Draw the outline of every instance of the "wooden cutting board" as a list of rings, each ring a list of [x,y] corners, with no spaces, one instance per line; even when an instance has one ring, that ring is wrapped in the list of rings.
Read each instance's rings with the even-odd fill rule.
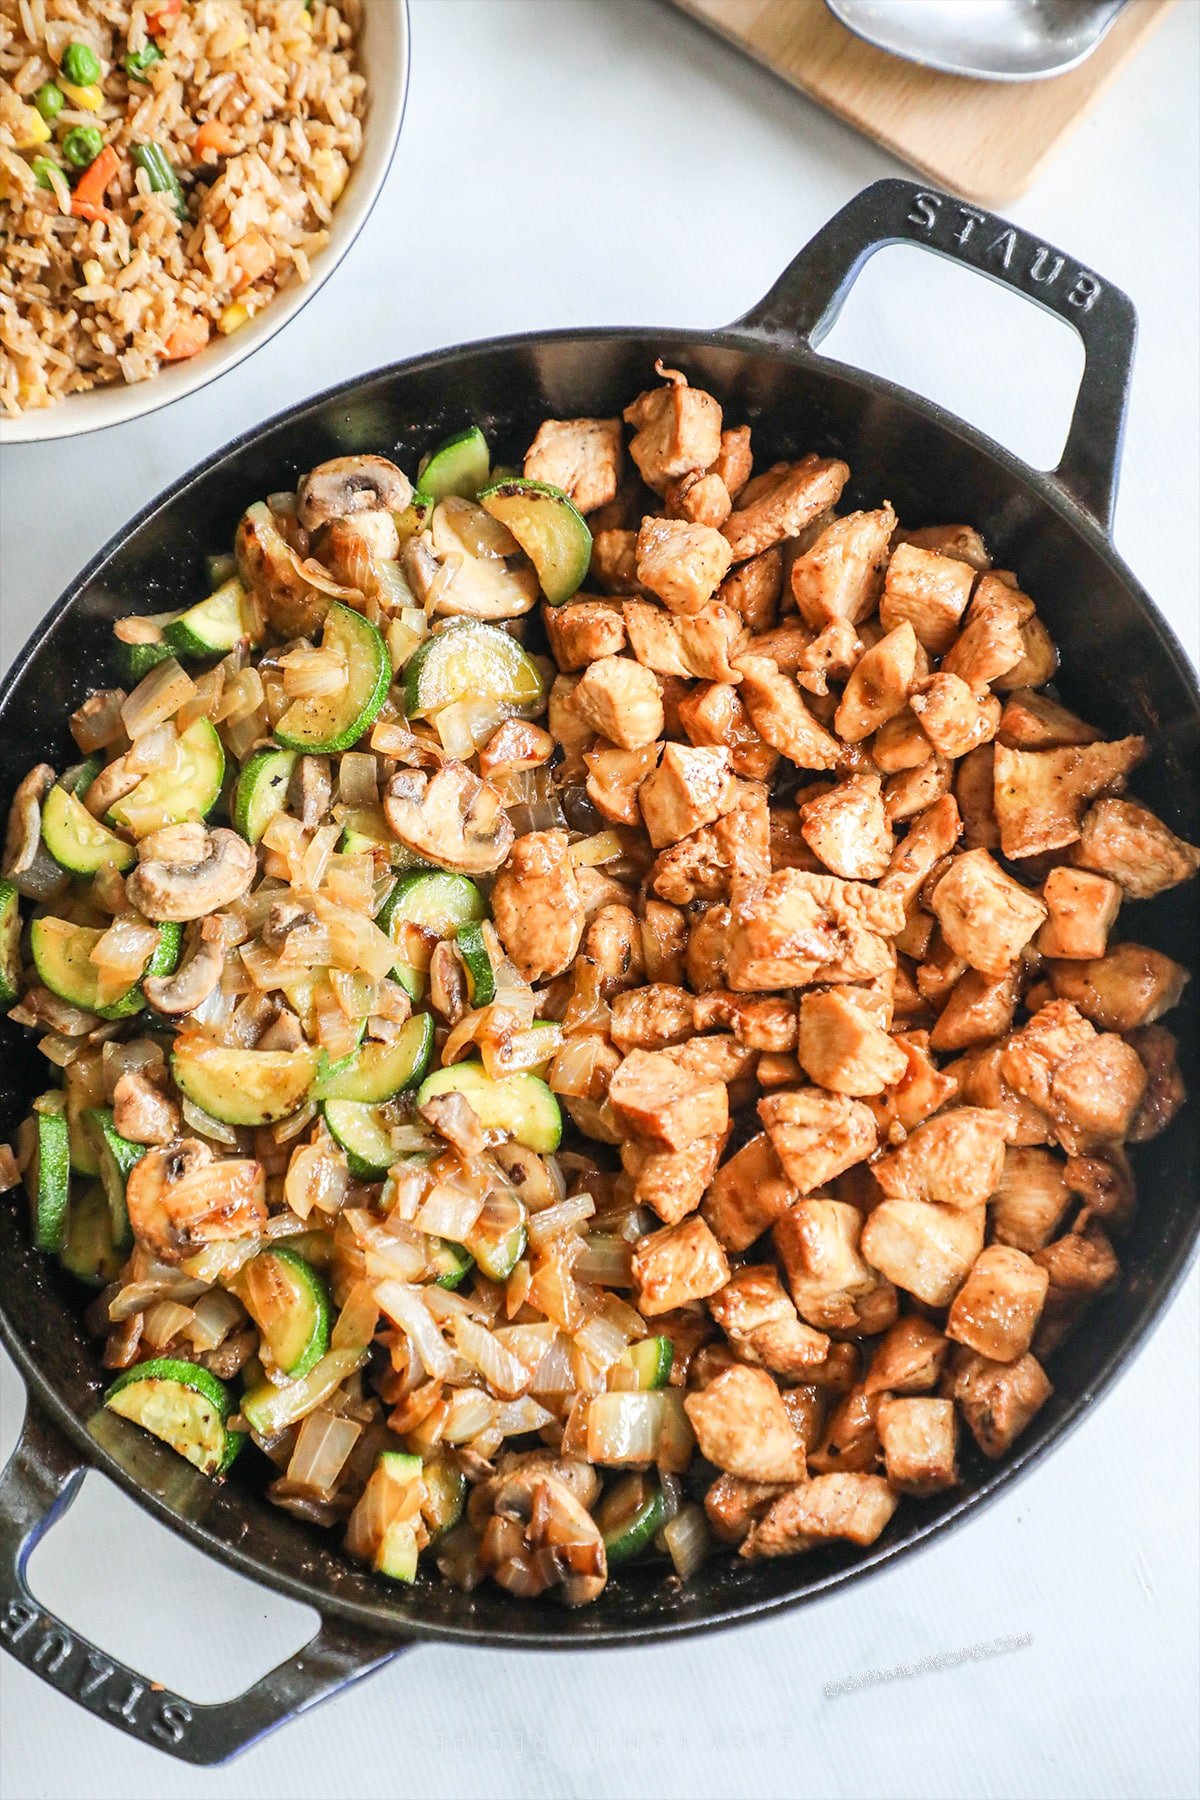
[[[1020,83],[981,82],[942,74],[893,57],[863,42],[838,24],[822,0],[674,0],[676,4],[937,183],[986,204],[1005,203],[1023,192],[1068,132],[1078,124],[1165,15],[1174,0],[1131,0],[1096,51],[1076,69],[1048,80]]]

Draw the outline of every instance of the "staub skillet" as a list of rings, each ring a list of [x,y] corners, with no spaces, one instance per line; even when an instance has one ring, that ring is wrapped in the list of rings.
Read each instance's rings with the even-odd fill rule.
[[[816,235],[760,303],[728,329],[712,332],[613,330],[527,335],[442,352],[356,380],[292,410],[219,453],[146,509],[74,582],[17,658],[0,693],[0,803],[36,756],[62,762],[67,714],[107,675],[111,620],[135,608],[158,612],[192,589],[204,552],[229,541],[243,507],[332,455],[373,448],[409,467],[432,437],[476,420],[508,461],[518,458],[542,418],[607,412],[649,380],[656,355],[680,366],[753,427],[757,456],[768,461],[812,450],[846,457],[854,471],[850,506],[877,506],[886,496],[910,524],[969,521],[981,528],[1000,565],[1017,569],[1063,651],[1062,696],[1113,735],[1143,731],[1155,748],[1137,788],[1178,833],[1197,837],[1200,691],[1181,649],[1108,540],[1136,328],[1130,300],[1085,267],[1004,221],[898,179],[866,189]],[[405,1590],[383,1584],[256,1492],[248,1472],[219,1487],[98,1403],[102,1376],[74,1297],[31,1245],[21,1205],[0,1209],[0,1333],[29,1386],[29,1410],[19,1447],[0,1480],[0,1634],[9,1652],[69,1697],[137,1738],[194,1763],[216,1764],[420,1638],[550,1649],[633,1644],[722,1626],[827,1593],[958,1523],[1043,1456],[1102,1394],[1145,1339],[1180,1279],[1196,1236],[1200,1161],[1196,1101],[1139,1156],[1140,1216],[1123,1253],[1123,1280],[1051,1364],[1056,1393],[1003,1466],[967,1460],[960,1489],[899,1514],[874,1548],[752,1564],[716,1557],[682,1589],[651,1568],[612,1579],[598,1604],[578,1611],[512,1599],[487,1586],[467,1596],[431,1579]],[[311,1643],[242,1696],[221,1705],[194,1705],[115,1662],[51,1617],[31,1596],[23,1573],[32,1545],[72,1500],[88,1467],[101,1469],[158,1518],[226,1564],[318,1609],[324,1622]],[[929,402],[816,354],[860,268],[877,249],[900,240],[923,245],[1026,294],[1077,328],[1087,360],[1065,453],[1057,471],[1039,474]],[[4,1020],[0,1026],[0,1137],[10,1133],[44,1076],[31,1043]],[[1195,907],[1184,887],[1139,910],[1138,934],[1197,967]],[[1180,1033],[1194,1051],[1195,1011]]]

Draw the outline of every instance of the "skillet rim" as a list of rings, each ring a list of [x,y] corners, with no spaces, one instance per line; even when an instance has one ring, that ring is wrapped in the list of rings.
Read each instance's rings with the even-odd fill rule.
[[[27,1411],[40,1411],[76,1449],[85,1468],[101,1472],[160,1522],[236,1572],[312,1609],[375,1633],[396,1634],[397,1650],[416,1640],[480,1647],[580,1651],[694,1636],[773,1615],[813,1601],[927,1546],[933,1538],[961,1525],[1060,1447],[1139,1355],[1180,1291],[1200,1248],[1199,1212],[1181,1238],[1163,1279],[1143,1299],[1139,1317],[1047,1434],[989,1470],[984,1481],[936,1518],[910,1527],[900,1541],[867,1552],[849,1566],[825,1571],[796,1591],[719,1605],[702,1617],[608,1626],[599,1620],[578,1638],[546,1630],[514,1608],[514,1626],[503,1630],[396,1615],[385,1599],[374,1606],[327,1592],[284,1570],[262,1565],[254,1554],[178,1512],[135,1480],[92,1436],[61,1400],[11,1323],[0,1292],[0,1337],[27,1385]],[[0,681],[0,730],[6,708],[47,635],[120,548],[157,514],[178,502],[217,467],[278,429],[294,424],[305,414],[352,398],[372,385],[450,364],[542,346],[626,342],[656,349],[710,348],[830,372],[871,397],[902,404],[919,419],[987,457],[1006,477],[1060,517],[1110,569],[1126,591],[1178,677],[1196,718],[1200,720],[1200,677],[1171,626],[1092,513],[1062,489],[1053,471],[1035,469],[973,425],[900,384],[819,353],[809,344],[735,324],[714,330],[639,326],[560,329],[510,334],[443,347],[348,377],[248,428],[178,477],[113,533],[35,626]],[[1192,1125],[1200,1126],[1200,1095]]]

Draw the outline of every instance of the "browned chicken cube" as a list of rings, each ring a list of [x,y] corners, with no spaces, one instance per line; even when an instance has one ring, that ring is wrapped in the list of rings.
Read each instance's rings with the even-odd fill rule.
[[[1030,1352],[1009,1363],[993,1361],[972,1350],[962,1349],[956,1353],[952,1378],[952,1392],[965,1421],[984,1454],[994,1459],[1004,1456],[1052,1394],[1053,1387],[1037,1359]]]
[[[586,418],[566,420],[544,420],[524,459],[524,477],[562,488],[581,513],[589,513],[613,500],[617,494],[623,460],[621,420],[616,418]]]
[[[1079,842],[1071,851],[1075,865],[1116,879],[1129,899],[1147,899],[1193,877],[1200,868],[1200,849],[1179,838],[1149,809],[1137,803],[1116,799],[1102,799],[1093,806],[1083,821]]]
[[[869,746],[872,763],[884,774],[893,774],[920,767],[931,760],[934,754],[932,746],[906,701],[899,711],[877,728]]]
[[[815,638],[811,629],[792,615],[773,629],[753,635],[744,648],[747,654],[769,658],[783,674],[796,676],[806,667]]]
[[[926,811],[940,798],[950,793],[955,765],[948,759],[935,753],[919,767],[891,776],[886,782],[884,792],[885,814],[892,824],[912,818]]]
[[[979,573],[991,568],[991,558],[981,534],[971,525],[940,525],[915,529],[901,528],[895,535],[895,541],[957,559],[966,563]]]
[[[769,820],[765,788],[759,783],[740,782],[735,808],[661,852],[650,870],[650,886],[657,895],[677,905],[687,906],[698,900],[719,900],[729,896],[734,880],[766,873],[770,863]]]
[[[1044,1148],[1033,1146],[1008,1146],[1001,1178],[990,1202],[991,1233],[998,1243],[1011,1246],[1030,1255],[1041,1249],[1051,1240],[1071,1203],[1071,1192],[1066,1179],[1066,1164]]]
[[[808,1194],[872,1153],[877,1143],[876,1125],[869,1109],[859,1101],[815,1088],[766,1095],[758,1104],[758,1112],[786,1175],[802,1194]]]
[[[841,1471],[861,1471],[874,1469],[880,1458],[880,1445],[875,1423],[878,1399],[867,1394],[861,1385],[848,1391],[831,1413],[816,1447],[809,1452],[809,1468],[813,1474],[826,1474]]]
[[[881,1142],[891,1142],[894,1134],[900,1141],[918,1125],[940,1109],[956,1092],[954,1081],[938,1070],[929,1052],[929,1034],[918,1031],[894,1033],[892,1041],[905,1057],[904,1073],[878,1097],[868,1101],[876,1120]]]
[[[735,562],[742,562],[788,539],[797,537],[804,528],[835,504],[851,472],[845,462],[808,455],[795,465],[780,465],[769,473],[770,479],[758,478],[752,488],[740,496],[742,502],[723,527]]]
[[[833,874],[845,878],[872,880],[886,874],[895,845],[894,833],[884,811],[880,776],[872,773],[861,773],[849,777],[824,794],[804,803],[798,808],[803,838],[821,861]]]
[[[810,548],[793,562],[791,574],[792,591],[801,616],[818,631],[831,620],[843,619],[855,624],[875,609],[896,521],[892,508],[886,504],[880,511],[852,513],[827,525]]]
[[[660,494],[693,469],[709,469],[721,452],[722,411],[718,402],[707,392],[690,386],[681,374],[660,368],[667,385],[646,391],[624,410],[624,420],[636,429],[629,447],[631,457],[647,485]]]
[[[948,1109],[915,1128],[901,1147],[873,1163],[873,1173],[885,1195],[892,1199],[931,1201],[968,1209],[982,1205],[998,1187],[1004,1163],[1005,1134],[1004,1121],[1000,1113],[982,1107],[961,1106]]]
[[[750,1481],[787,1482],[803,1480],[806,1472],[805,1448],[785,1408],[778,1388],[766,1370],[734,1364],[715,1377],[701,1392],[685,1395],[684,1406],[702,1455],[719,1468]]]
[[[931,905],[949,945],[973,967],[990,976],[1004,975],[1048,915],[1043,901],[1005,873],[986,850],[975,849],[957,856],[934,890]]]
[[[1002,713],[998,736],[1000,742],[1014,749],[1037,750],[1093,743],[1102,738],[1100,732],[1079,718],[1059,702],[1031,688],[1016,688],[1008,694]]]
[[[686,978],[695,992],[700,993],[725,986],[728,978],[728,946],[731,929],[730,908],[722,903],[703,907],[695,913],[688,934],[684,960]]]
[[[936,864],[954,849],[962,826],[955,798],[947,794],[940,797],[914,820],[893,852],[881,884],[884,890],[896,894],[906,909],[912,904]]]
[[[1115,1034],[1100,1034],[1070,1001],[1055,1000],[1043,1006],[1003,1048],[998,1065],[1005,1082],[1052,1120],[1058,1139],[1071,1154],[1088,1149],[1095,1142],[1125,1139],[1146,1087],[1146,1072],[1135,1051]]]
[[[698,614],[712,597],[730,566],[730,548],[724,536],[712,527],[677,520],[647,517],[643,521],[637,537],[637,578],[641,585],[659,598],[670,611],[685,614]]]
[[[725,1287],[708,1299],[710,1313],[745,1361],[762,1366],[788,1380],[803,1381],[812,1367],[822,1364],[831,1346],[828,1336],[801,1321],[772,1264],[747,1265],[734,1271]]]
[[[1111,742],[1036,751],[1017,750],[997,743],[994,764],[994,808],[1006,857],[1029,857],[1074,843],[1079,837],[1085,806],[1095,795],[1123,790],[1126,775],[1146,757],[1146,739],[1135,736]]]
[[[892,954],[884,938],[903,929],[904,913],[900,898],[865,884],[783,867],[764,879],[735,882],[732,895],[732,922],[728,947],[729,986],[742,991],[772,990],[817,982],[868,981],[892,968]]]
[[[721,1542],[731,1545],[740,1544],[771,1501],[785,1491],[788,1484],[753,1482],[723,1472],[707,1490],[704,1502],[705,1512],[712,1531]]]
[[[1132,1221],[1136,1207],[1136,1184],[1131,1163],[1124,1149],[1114,1143],[1098,1148],[1097,1153],[1070,1157],[1060,1171],[1070,1195],[1079,1197],[1082,1210],[1075,1229],[1080,1230],[1094,1219],[1102,1221],[1107,1229],[1123,1232]],[[1157,1032],[1162,1028],[1152,1027],[1148,1031]],[[1134,1044],[1139,1034],[1133,1034]]]
[[[1001,711],[1000,701],[989,693],[978,695],[958,676],[943,670],[931,677],[911,696],[910,707],[937,754],[953,759],[960,758],[994,738]]]
[[[861,742],[906,708],[920,674],[918,642],[912,625],[905,620],[867,649],[857,663],[847,682],[836,711],[834,723],[839,737],[846,743]],[[919,762],[927,759],[931,749],[925,739],[924,754],[915,759]]]
[[[1036,689],[1049,682],[1054,676],[1058,667],[1058,651],[1044,623],[1036,614],[1030,601],[1017,590],[1017,598],[1030,609],[1028,615],[1022,622],[1020,630],[1025,651],[1020,661],[1003,675],[996,678],[993,686],[1002,691]],[[992,577],[999,581],[1003,577],[995,571]]]
[[[862,1308],[882,1287],[875,1269],[867,1264],[860,1249],[862,1216],[856,1207],[845,1202],[809,1196],[793,1203],[773,1227],[773,1242],[799,1315],[819,1330],[849,1332],[862,1330]]]
[[[1045,969],[1056,997],[1072,1002],[1098,1028],[1123,1034],[1155,1021],[1178,1004],[1189,979],[1189,971],[1164,953],[1136,943],[1122,943],[1097,958],[1085,961],[1048,960]]]
[[[1050,958],[1089,959],[1104,956],[1108,934],[1117,917],[1122,898],[1120,885],[1104,876],[1062,865],[1051,869],[1043,886],[1042,896],[1050,914],[1037,936],[1037,949],[1042,956]]]
[[[698,679],[736,683],[742,678],[728,657],[745,642],[745,625],[736,610],[714,601],[695,617],[669,612],[646,601],[627,601],[622,610],[634,657],[658,673],[689,680]]]
[[[640,822],[641,816],[638,804],[638,792],[643,782],[656,766],[660,746],[655,742],[633,749],[624,749],[608,746],[582,752],[587,771],[586,787],[589,799],[603,817],[615,823],[633,826]]]
[[[737,611],[752,632],[761,632],[770,628],[775,620],[783,582],[783,556],[780,548],[772,548],[732,568],[718,590],[717,600]]]
[[[1106,1233],[1096,1221],[1089,1221],[1084,1230],[1069,1233],[1036,1252],[1035,1261],[1048,1274],[1049,1284],[1035,1343],[1036,1354],[1043,1357],[1052,1354],[1078,1324],[1093,1302],[1116,1284],[1120,1274],[1120,1264]]]
[[[705,1299],[723,1286],[731,1272],[724,1251],[702,1218],[694,1213],[678,1223],[646,1235],[637,1242],[632,1261],[632,1275],[639,1309],[648,1318]]]
[[[871,1267],[902,1289],[931,1306],[948,1307],[983,1244],[986,1211],[982,1206],[972,1209],[936,1204],[928,1200],[886,1200],[874,1208],[862,1227],[861,1252]]]
[[[714,1033],[693,1036],[680,1045],[669,1047],[663,1054],[683,1068],[707,1080],[720,1081],[731,1086],[739,1084],[754,1071],[756,1054],[729,1034]],[[740,1093],[730,1098],[740,1103]]]
[[[551,652],[560,670],[572,671],[581,670],[602,657],[617,655],[626,645],[626,632],[621,610],[612,602],[578,597],[564,606],[545,606],[543,612]]]
[[[860,1097],[877,1094],[901,1079],[907,1068],[907,1056],[854,998],[854,989],[830,989],[801,996],[799,1022],[798,1060],[812,1082],[835,1093]]]
[[[732,509],[732,500],[721,476],[715,472],[694,470],[669,487],[664,497],[665,510],[668,516],[680,518],[692,523],[718,528],[724,524]]]
[[[573,961],[580,944],[585,922],[585,911],[569,849],[568,834],[562,830],[533,832],[517,838],[492,887],[491,902],[494,924],[507,953],[521,975],[530,982],[560,974]]]
[[[723,1135],[697,1139],[680,1151],[658,1151],[633,1141],[621,1145],[622,1166],[633,1179],[633,1198],[636,1204],[649,1206],[666,1225],[674,1225],[697,1209],[716,1172],[724,1139]]]
[[[883,594],[879,608],[880,624],[889,632],[906,622],[910,622],[920,642],[930,654],[941,656],[951,647],[969,599],[976,572],[967,563],[904,542],[896,547],[887,568]]]
[[[749,1559],[793,1554],[835,1541],[845,1540],[865,1547],[876,1540],[889,1522],[898,1502],[898,1495],[883,1477],[860,1471],[819,1475],[788,1490],[769,1505],[762,1517],[754,1524],[739,1553]]]
[[[676,1150],[685,1148],[696,1139],[720,1134],[728,1124],[728,1097],[725,1084],[685,1069],[665,1053],[634,1050],[626,1056],[610,1082],[609,1099],[618,1125],[658,1147]]]
[[[1186,1101],[1187,1091],[1177,1063],[1178,1042],[1171,1032],[1159,1025],[1149,1025],[1130,1032],[1128,1041],[1137,1053],[1147,1073],[1147,1085],[1129,1131],[1129,1140],[1138,1143],[1150,1140],[1164,1131]]]
[[[798,1031],[797,1008],[792,1000],[774,996],[751,997],[728,990],[714,990],[696,997],[693,1004],[693,1023],[698,1032],[718,1027],[727,1028],[738,1042],[752,1049],[774,1052],[784,1052],[795,1048]]]
[[[955,1485],[959,1479],[956,1461],[956,1418],[953,1400],[927,1396],[908,1398],[882,1397],[876,1410],[876,1425],[883,1452],[887,1481],[895,1490],[924,1497]]]
[[[780,670],[775,662],[768,657],[742,652],[733,660],[742,677],[739,695],[756,730],[767,743],[802,769],[830,769],[836,766],[842,755],[842,746],[817,720],[809,710],[795,681]]]
[[[711,470],[720,476],[730,495],[736,499],[750,479],[753,467],[753,456],[751,442],[751,429],[747,424],[736,427],[723,429],[720,438],[720,448]]]
[[[630,907],[622,902],[612,902],[600,907],[590,920],[582,943],[582,953],[599,971],[606,996],[638,985],[644,978],[640,921]]]
[[[1049,1117],[1026,1097],[1010,1087],[1003,1077],[1002,1066],[1006,1043],[973,1048],[941,1072],[953,1082],[963,1102],[969,1105],[985,1107],[1000,1113],[1005,1123],[1006,1143],[1017,1146],[1047,1145],[1055,1142],[1054,1126]]]
[[[939,1383],[949,1347],[945,1334],[919,1315],[909,1314],[897,1320],[887,1331],[875,1349],[864,1380],[864,1390],[869,1396],[883,1393],[916,1394],[932,1392]]]
[[[950,1306],[946,1328],[947,1336],[994,1361],[1012,1363],[1030,1348],[1046,1295],[1048,1275],[1022,1250],[996,1242],[981,1251]]]
[[[744,1251],[771,1226],[798,1197],[798,1191],[786,1177],[766,1132],[758,1133],[719,1168],[703,1201],[703,1216],[725,1249],[736,1254]]]
[[[680,720],[689,739],[696,745],[723,747],[729,750],[730,768],[740,777],[761,781],[769,780],[778,762],[778,752],[764,742],[754,728],[735,686],[729,682],[696,682],[679,704]]]
[[[623,1055],[635,1049],[656,1050],[687,1041],[694,1032],[693,997],[685,988],[663,983],[653,983],[615,995],[611,1002],[611,1038]]]
[[[931,1045],[937,1051],[955,1051],[990,1042],[1004,1034],[1011,1025],[1021,990],[1021,965],[1017,962],[1002,976],[989,976],[969,967],[956,981],[931,1032]]]
[[[595,583],[604,593],[612,595],[630,595],[640,592],[636,568],[636,550],[637,532],[628,529],[609,528],[594,531],[590,564],[590,574]]]
[[[992,682],[1009,673],[1022,659],[1025,649],[1021,631],[1021,609],[1012,593],[1001,584],[980,583],[965,615],[962,630],[942,661],[942,672],[960,677],[977,694],[985,694]]]
[[[996,849],[1000,844],[1000,832],[994,806],[994,767],[995,747],[993,743],[979,746],[956,765],[953,777],[953,792],[961,815],[964,840],[968,848]]]
[[[650,842],[657,850],[676,842],[733,810],[739,799],[739,788],[729,766],[729,752],[723,748],[690,746],[666,742],[657,768],[642,781],[637,797]]]
[[[573,695],[575,709],[593,730],[620,748],[632,750],[649,745],[663,733],[664,719],[661,687],[655,675],[634,660],[619,656],[606,656],[591,664],[579,680]]]

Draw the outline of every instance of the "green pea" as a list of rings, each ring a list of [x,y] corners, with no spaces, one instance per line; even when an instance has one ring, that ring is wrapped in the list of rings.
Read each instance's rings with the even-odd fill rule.
[[[48,80],[39,87],[34,97],[34,104],[42,119],[48,123],[53,121],[64,107],[64,95],[55,82]]]
[[[39,156],[32,159],[30,167],[38,187],[48,190],[52,190],[54,185],[52,178],[53,173],[57,171],[58,165],[45,156]]]
[[[101,76],[101,63],[93,50],[84,43],[73,41],[67,47],[61,59],[61,69],[67,80],[74,85],[83,87],[95,84]]]
[[[98,128],[88,125],[73,128],[63,140],[62,151],[68,162],[77,169],[87,169],[103,149],[103,136]]]
[[[130,79],[143,82],[147,80],[146,71],[155,64],[163,60],[162,53],[154,43],[148,43],[142,50],[128,52],[123,59],[123,66]]]

